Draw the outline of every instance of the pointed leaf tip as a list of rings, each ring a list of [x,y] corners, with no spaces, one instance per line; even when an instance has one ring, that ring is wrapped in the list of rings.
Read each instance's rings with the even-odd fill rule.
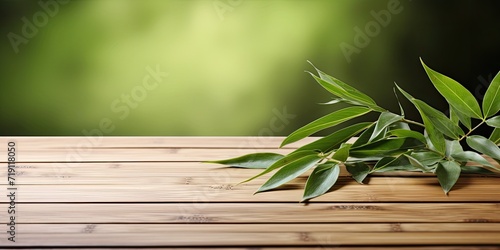
[[[485,118],[489,117],[494,115],[500,111],[500,71],[499,71],[490,84],[484,96],[483,101],[483,110]]]
[[[421,60],[422,65],[432,83],[441,95],[445,98],[447,102],[460,112],[461,112],[471,117],[482,119],[482,114],[481,110],[477,101],[470,91],[469,91],[462,85],[453,79],[434,70],[430,68]]]
[[[438,164],[438,166],[436,169],[436,174],[438,178],[438,180],[442,188],[446,195],[448,195],[449,191],[450,191],[457,181],[460,175],[461,169],[460,165],[453,161],[443,161]]]
[[[329,191],[336,182],[339,176],[340,172],[340,168],[338,164],[334,163],[326,163],[317,166],[313,171],[309,177],[306,183],[303,196],[301,202],[303,202],[319,196],[324,194]]]

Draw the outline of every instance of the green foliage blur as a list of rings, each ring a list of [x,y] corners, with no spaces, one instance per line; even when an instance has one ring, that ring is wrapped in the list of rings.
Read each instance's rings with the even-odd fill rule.
[[[500,6],[499,1],[363,0],[268,0],[98,0],[59,2],[55,1],[4,1],[0,2],[1,11],[0,40],[1,63],[0,112],[0,135],[82,135],[100,132],[105,135],[284,135],[339,107],[318,105],[318,99],[326,102],[332,99],[304,70],[314,70],[305,60],[310,60],[320,69],[369,94],[382,106],[398,113],[397,102],[391,93],[395,81],[415,96],[444,111],[449,107],[433,88],[419,62],[420,56],[433,68],[461,82],[480,100],[491,77],[500,70],[500,16],[496,13]],[[408,113],[418,117],[416,111],[405,102]],[[162,72],[161,81],[156,81],[152,71]]]

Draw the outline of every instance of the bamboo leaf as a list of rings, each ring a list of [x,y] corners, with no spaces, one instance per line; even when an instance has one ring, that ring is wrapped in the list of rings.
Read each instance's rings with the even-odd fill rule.
[[[438,164],[438,166],[436,169],[436,174],[439,182],[445,194],[448,194],[457,181],[460,175],[461,169],[460,165],[453,161],[443,161]]]
[[[379,161],[376,165],[372,171],[373,172],[380,172],[401,171],[420,171],[422,170],[416,168],[409,162],[408,158],[403,155],[405,154],[402,154],[397,157],[388,157],[384,163],[384,158]],[[393,159],[392,161],[390,160]]]
[[[459,111],[471,117],[481,119],[482,117],[481,110],[477,101],[473,95],[463,86],[459,83],[451,78],[433,70],[426,65],[421,58],[421,62],[426,72],[434,86],[447,101],[451,105]]]
[[[394,130],[400,129],[405,130],[411,130],[411,129],[408,124],[409,123],[404,122],[400,121],[402,122],[397,122],[390,125],[388,128],[389,131]]]
[[[452,141],[446,140],[446,148],[445,155],[448,157],[454,154],[460,153],[464,151],[459,141],[458,140],[454,140]]]
[[[358,183],[363,184],[364,179],[367,177],[370,172],[370,169],[368,165],[367,165],[363,162],[356,162],[352,163],[345,163],[346,168],[349,173],[351,174],[352,178],[356,180]]]
[[[340,145],[361,132],[371,126],[375,123],[369,122],[364,122],[362,123],[355,124],[337,131],[327,136],[317,140],[313,142],[303,146],[296,150],[295,152],[300,151],[310,151],[312,150],[327,153],[339,147]]]
[[[445,154],[446,148],[445,143],[445,139],[442,133],[437,130],[432,124],[426,117],[423,117],[424,123],[426,128],[424,132],[427,134],[428,142],[430,148],[440,153]]]
[[[302,139],[314,133],[327,128],[331,127],[360,116],[365,114],[371,111],[371,109],[364,107],[349,107],[334,112],[320,118],[306,125],[292,133],[285,139],[281,145],[282,148],[285,145]]]
[[[497,160],[500,160],[500,149],[495,143],[488,139],[482,136],[476,135],[472,136],[468,136],[466,140],[468,145],[472,148]]]
[[[394,166],[394,164],[393,163],[398,160],[399,157],[384,157],[378,161],[377,162],[374,166],[371,172],[377,172],[389,166]]]
[[[410,138],[389,138],[383,140],[371,143],[358,147],[351,147],[350,152],[350,156],[358,158],[362,158],[378,156],[384,157],[387,156],[391,156],[395,154],[404,152],[410,148],[417,148],[425,146],[416,139]]]
[[[500,110],[500,73],[499,71],[490,84],[485,94],[483,101],[483,109],[484,115],[486,118],[494,115]]]
[[[471,117],[464,114],[458,111],[452,106],[450,104],[450,112],[454,112],[452,113],[455,114],[463,125],[465,126],[470,130],[472,128]]]
[[[245,183],[259,177],[272,171],[279,168],[290,165],[291,164],[306,157],[313,155],[318,155],[318,153],[313,151],[297,151],[299,152],[294,152],[278,160],[262,172],[248,179],[241,182],[241,183]]]
[[[466,163],[467,162],[474,162],[500,171],[500,169],[496,167],[479,154],[475,152],[471,151],[464,151],[462,152],[456,153],[451,155],[455,160]]]
[[[418,104],[414,103],[415,98],[401,88],[396,84],[396,86],[401,93],[411,102],[412,102],[419,112],[421,116],[425,126],[425,130],[427,133],[429,140],[429,144],[437,151],[444,154],[445,150],[445,140],[443,134],[436,129],[434,125],[426,115],[420,108]]]
[[[369,140],[369,141],[373,141],[380,133],[390,125],[399,121],[404,117],[401,116],[387,111],[381,113],[378,120],[376,124],[373,132]]]
[[[447,136],[454,139],[458,139],[465,134],[463,130],[457,125],[456,125],[441,112],[433,108],[424,102],[417,99],[413,99],[412,101],[416,106],[419,111],[423,112],[436,129]]]
[[[263,169],[267,168],[273,164],[277,161],[283,158],[283,155],[279,154],[271,153],[256,153],[254,154],[250,154],[230,159],[225,160],[211,161],[207,161],[204,163],[213,163],[220,164],[232,167],[244,168]]]
[[[317,164],[321,159],[318,155],[309,155],[304,157],[290,163],[280,169],[261,186],[256,192],[257,193],[262,192],[273,189],[282,185],[299,176]]]
[[[337,160],[341,162],[345,162],[348,158],[349,157],[349,153],[350,147],[353,145],[349,144],[344,144],[333,154],[332,159],[333,159]]]
[[[399,99],[399,96],[397,95],[396,88],[393,88],[393,91],[399,106],[400,110],[401,116],[405,116],[405,113],[403,108]]]
[[[376,110],[382,110],[375,102],[372,98],[353,87],[336,78],[329,75],[325,73],[317,68],[309,61],[308,61],[316,70],[320,78],[317,80],[315,76],[316,81],[327,90],[333,94],[342,98],[353,101],[372,108]],[[320,79],[321,81],[317,81]]]
[[[301,202],[311,199],[324,194],[335,184],[339,176],[340,172],[340,168],[337,164],[331,163],[322,164],[317,166],[313,171],[309,177],[306,183],[304,192],[303,197]]]
[[[430,172],[430,169],[428,168],[422,163],[417,159],[409,155],[405,154],[402,154],[409,160],[410,164],[418,169],[419,169],[423,172]]]
[[[498,175],[498,173],[482,167],[478,166],[461,166],[461,173],[466,174],[471,174],[488,175]]]
[[[376,125],[375,121],[371,126],[362,133],[361,134],[356,140],[353,145],[353,147],[358,147],[362,145],[364,145],[368,143],[371,136],[372,135],[375,128],[375,123]]]
[[[425,136],[416,131],[401,129],[397,129],[395,130],[390,130],[389,133],[390,135],[395,136],[401,138],[414,138],[420,141],[425,144],[426,142]]]
[[[345,99],[341,98],[335,98],[330,101],[325,103],[318,103],[321,105],[331,105],[339,103],[345,103],[354,105],[363,106],[363,104],[350,100]]]
[[[494,144],[500,144],[500,128],[495,128],[491,134],[489,138],[493,143],[494,141]]]
[[[424,165],[426,166],[430,166],[435,164],[439,162],[439,161],[443,159],[443,156],[438,154],[434,152],[428,151],[424,151],[420,152],[413,152],[412,151],[411,156],[416,159]]]
[[[491,118],[487,120],[486,121],[486,122],[489,126],[497,128],[500,128],[500,116],[496,116]]]
[[[449,117],[451,121],[452,121],[454,125],[458,126],[459,125],[459,121],[460,121],[458,116],[456,112],[453,109],[451,105],[449,105]]]

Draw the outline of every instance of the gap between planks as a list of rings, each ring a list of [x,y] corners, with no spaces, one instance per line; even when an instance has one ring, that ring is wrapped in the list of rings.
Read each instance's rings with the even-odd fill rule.
[[[461,223],[459,227],[453,223],[434,224],[430,223],[404,224],[406,223],[390,224],[329,224],[267,225],[264,233],[261,225],[209,225],[121,224],[40,224],[20,225],[18,231],[19,236],[17,246],[93,246],[229,246],[268,246],[272,245],[285,246],[308,245],[324,246],[339,245],[398,245],[467,244],[489,245],[500,244],[500,225],[493,223]],[[0,240],[0,246],[5,246],[10,244],[3,236]]]

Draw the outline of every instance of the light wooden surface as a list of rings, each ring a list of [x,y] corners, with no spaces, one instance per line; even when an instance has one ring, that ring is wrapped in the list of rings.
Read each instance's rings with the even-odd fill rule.
[[[17,152],[17,212],[16,244],[7,241],[6,226],[1,230],[0,248],[74,247],[98,249],[143,248],[152,247],[156,249],[175,247],[205,249],[347,249],[412,249],[419,246],[428,249],[500,249],[500,177],[463,176],[448,196],[444,195],[435,177],[405,173],[396,173],[371,177],[367,185],[360,185],[354,182],[343,168],[338,184],[331,192],[306,204],[299,203],[307,173],[278,191],[252,195],[266,179],[262,178],[243,185],[235,184],[261,171],[244,169],[226,168],[212,164],[204,164],[199,161],[227,158],[249,153],[266,152],[288,153],[313,138],[279,149],[281,137],[106,137],[99,138],[70,137],[0,137],[0,163],[5,167],[0,171],[1,187],[7,194],[7,141],[15,141]],[[0,203],[1,224],[8,223],[6,198],[3,194]]]

